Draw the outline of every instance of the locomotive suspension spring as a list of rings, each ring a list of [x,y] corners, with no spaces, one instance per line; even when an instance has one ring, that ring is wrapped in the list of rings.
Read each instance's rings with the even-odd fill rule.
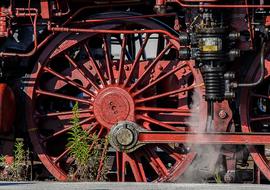
[[[225,90],[224,67],[222,66],[214,66],[210,65],[206,64],[208,65],[204,65],[201,69],[202,74],[204,79],[206,91],[205,94],[205,100],[210,101],[222,101],[224,98]]]

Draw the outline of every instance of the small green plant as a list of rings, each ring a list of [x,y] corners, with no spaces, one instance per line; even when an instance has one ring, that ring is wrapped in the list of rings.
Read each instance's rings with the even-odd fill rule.
[[[0,158],[0,167],[3,168],[6,166],[6,161],[4,160],[6,160],[5,157],[6,156],[1,155]]]
[[[0,166],[2,169],[2,171],[0,177],[1,180],[16,181],[25,180],[27,179],[28,167],[28,155],[26,150],[25,152],[24,146],[23,139],[21,139],[17,138],[14,145],[14,160],[12,164],[8,164],[7,165],[5,156],[0,156]]]
[[[106,173],[106,169],[107,157],[103,150],[108,146],[108,140],[104,139],[100,139],[95,133],[90,135],[86,131],[81,128],[79,121],[79,111],[78,113],[79,107],[77,102],[73,108],[73,116],[71,122],[73,127],[69,133],[70,137],[68,138],[68,142],[67,147],[70,151],[69,150],[69,155],[75,160],[74,167],[70,170],[69,175],[71,180],[86,181],[101,181],[105,180]],[[101,157],[104,158],[101,161]],[[99,166],[102,165],[102,167]]]
[[[26,157],[25,159],[26,151],[24,150],[24,146],[23,139],[16,139],[14,153],[14,166],[17,167],[23,167],[21,166],[25,165]]]
[[[70,155],[76,159],[77,164],[82,165],[80,166],[87,165],[90,155],[88,144],[88,135],[86,131],[82,130],[80,125],[79,124],[78,104],[79,103],[76,103],[73,109],[73,117],[71,122],[73,126],[70,132],[69,131],[70,136],[68,140],[68,146],[70,150]]]
[[[219,184],[222,183],[223,183],[222,180],[222,178],[218,170],[216,170],[214,176],[215,182]]]

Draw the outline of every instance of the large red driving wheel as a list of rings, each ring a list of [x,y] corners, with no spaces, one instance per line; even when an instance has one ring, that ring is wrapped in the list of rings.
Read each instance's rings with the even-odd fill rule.
[[[106,137],[113,125],[120,121],[127,121],[135,123],[147,130],[160,131],[177,131],[198,130],[205,125],[205,112],[200,112],[200,108],[205,106],[201,98],[202,78],[198,71],[194,69],[194,63],[177,60],[178,50],[168,36],[160,34],[111,34],[77,33],[69,34],[65,33],[58,36],[44,49],[35,66],[29,78],[29,85],[25,88],[28,96],[27,105],[27,117],[29,134],[36,152],[47,169],[59,180],[67,180],[67,175],[71,161],[67,145],[68,132],[71,128],[72,108],[78,101],[80,124],[90,135],[94,133],[100,138]],[[116,151],[112,147],[108,148],[109,165],[108,180],[113,181],[173,181],[182,174],[195,157],[195,153],[190,151],[190,147],[173,143],[160,145],[145,145],[130,153]],[[90,27],[96,29],[124,30],[165,29],[165,27],[151,20],[143,19],[119,20]],[[124,17],[122,13],[112,13],[98,17]],[[198,97],[196,102],[191,101],[193,97]],[[188,119],[192,116],[192,121]]]
[[[270,132],[270,74],[269,49],[265,56],[265,73],[263,82],[259,85],[255,87],[251,88],[243,88],[241,92],[245,96],[241,96],[240,105],[241,124],[243,132]],[[270,180],[270,157],[269,150],[270,152],[270,147],[266,145],[262,145],[258,146],[248,146],[251,155],[254,161],[259,168],[266,177]],[[246,80],[248,82],[252,82],[258,80],[261,74],[260,67],[260,56],[257,57],[247,73]]]

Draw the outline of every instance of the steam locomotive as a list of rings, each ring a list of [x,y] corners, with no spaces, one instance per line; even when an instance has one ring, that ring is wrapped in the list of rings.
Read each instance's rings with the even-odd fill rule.
[[[269,152],[270,136],[270,71],[269,48],[270,2],[266,0],[86,0],[0,0],[0,124],[1,144],[0,153],[6,156],[6,160],[12,162],[12,147],[15,138],[21,137],[51,174],[58,180],[68,180],[70,168],[74,166],[74,160],[70,155],[68,145],[69,131],[74,127],[70,122],[74,114],[72,110],[75,104],[78,104],[79,125],[90,136],[96,135],[99,139],[109,138],[109,146],[98,146],[102,152],[96,173],[100,176],[103,160],[107,159],[107,181],[166,182],[192,180],[194,175],[200,173],[206,176],[214,174],[217,169],[225,182],[245,181],[236,174],[239,168],[249,167],[254,174],[253,181],[260,183],[261,177],[270,180]],[[89,150],[93,150],[93,144],[100,141],[89,144]]]

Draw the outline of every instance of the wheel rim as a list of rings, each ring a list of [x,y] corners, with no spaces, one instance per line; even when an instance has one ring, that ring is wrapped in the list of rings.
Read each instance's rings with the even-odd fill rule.
[[[201,98],[202,77],[194,70],[194,63],[167,59],[176,52],[174,45],[162,35],[157,38],[164,42],[164,48],[155,52],[155,56],[148,55],[149,45],[158,36],[143,34],[141,40],[139,35],[123,35],[115,36],[108,34],[60,34],[42,53],[30,76],[32,84],[26,87],[26,92],[29,98],[27,102],[27,116],[29,132],[33,145],[39,157],[47,169],[59,180],[67,180],[67,163],[69,159],[68,151],[65,147],[66,139],[65,135],[70,128],[71,110],[76,101],[79,105],[80,123],[83,129],[87,130],[91,127],[101,139],[107,135],[111,128],[116,122],[125,120],[134,122],[148,130],[199,130],[204,124],[195,129],[190,129],[188,119],[192,114],[190,108],[194,94]],[[111,171],[108,175],[109,181],[169,181],[174,180],[182,174],[195,157],[195,152],[188,152],[184,145],[146,145],[131,153],[113,151],[114,157]],[[142,19],[123,24],[113,23],[96,27],[108,29],[123,28],[136,29],[161,27],[154,23]],[[200,109],[206,105],[200,100],[194,107]],[[204,113],[197,117],[197,123],[205,118]],[[136,42],[141,45],[136,51]],[[114,53],[114,48],[119,51]]]
[[[260,85],[255,87],[251,89],[245,87],[241,92],[241,94],[246,94],[240,101],[240,111],[241,123],[242,131],[247,133],[250,132],[270,132],[264,128],[268,125],[270,113],[267,107],[269,102],[269,98],[267,96],[268,92],[269,76],[270,66],[269,61],[269,50],[265,60],[265,71],[264,81]],[[248,146],[249,151],[253,159],[256,164],[260,169],[265,176],[270,180],[270,173],[269,156],[267,156],[266,151],[270,147],[262,145],[264,146]],[[255,81],[259,79],[260,74],[260,70],[259,63],[260,59],[258,55],[254,61],[247,73],[246,81]]]

